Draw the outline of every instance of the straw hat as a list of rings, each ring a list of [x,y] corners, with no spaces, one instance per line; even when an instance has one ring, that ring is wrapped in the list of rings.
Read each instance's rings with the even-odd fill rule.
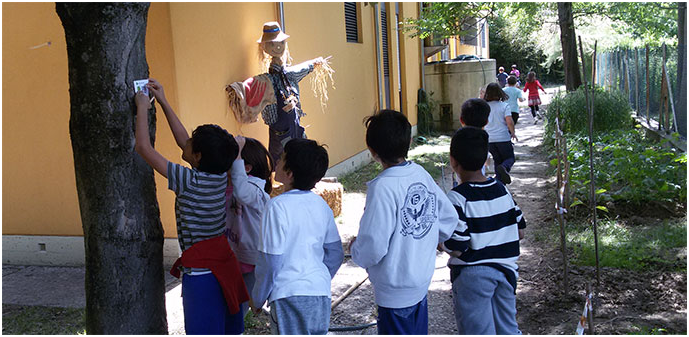
[[[258,43],[267,42],[273,41],[278,42],[286,40],[290,36],[283,33],[281,28],[278,22],[266,22],[263,26],[263,33],[261,38],[257,41]]]

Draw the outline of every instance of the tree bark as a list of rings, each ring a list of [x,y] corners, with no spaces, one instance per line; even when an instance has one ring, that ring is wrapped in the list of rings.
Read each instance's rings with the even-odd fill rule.
[[[69,125],[75,168],[76,181],[85,245],[86,330],[88,334],[167,334],[163,261],[163,233],[157,201],[153,171],[134,150],[134,135],[135,115],[133,80],[148,78],[148,67],[145,56],[145,36],[149,3],[56,3],[56,11],[64,27],[67,47],[70,91],[70,118]],[[155,111],[149,111],[151,140],[155,133]]]
[[[571,2],[558,2],[558,15],[560,30],[560,38],[562,49],[564,73],[565,73],[565,83],[567,91],[575,91],[582,83],[581,75],[578,64],[576,39],[573,19],[572,4]]]
[[[687,47],[686,40],[686,8],[687,4],[684,2],[678,2],[678,65],[677,84],[675,90],[677,99],[675,101],[675,105],[678,128],[679,133],[686,137],[687,135],[687,79],[687,62],[686,51]]]

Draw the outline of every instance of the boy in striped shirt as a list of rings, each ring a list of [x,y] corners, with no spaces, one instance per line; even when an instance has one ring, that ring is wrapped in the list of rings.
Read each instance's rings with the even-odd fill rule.
[[[455,314],[459,334],[521,334],[517,326],[516,317],[516,284],[518,267],[516,263],[519,255],[519,242],[525,223],[521,211],[504,185],[493,178],[487,178],[480,172],[488,152],[488,134],[483,130],[473,127],[464,127],[457,131],[451,141],[450,160],[453,170],[460,176],[462,183],[451,190],[447,195],[458,211],[459,222],[451,238],[443,243],[444,249],[452,252],[448,264],[450,268]]]

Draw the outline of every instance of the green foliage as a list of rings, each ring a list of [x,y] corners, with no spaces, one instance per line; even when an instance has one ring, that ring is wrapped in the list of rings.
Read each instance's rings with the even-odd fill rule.
[[[26,306],[3,304],[2,334],[7,335],[23,335],[27,334],[36,335],[67,335],[86,334],[85,329],[85,309],[62,308],[39,306]]]
[[[663,269],[667,270],[682,271],[686,270],[686,254],[682,252],[686,247],[687,230],[686,223],[686,218],[658,223],[650,223],[644,226],[630,227],[613,220],[606,220],[598,222],[599,252],[599,262],[601,267],[608,267],[638,270]],[[595,266],[595,251],[593,230],[589,221],[585,223],[569,223],[567,230],[567,240],[574,253],[573,263],[580,265]]]
[[[495,59],[497,66],[504,66],[509,73],[511,64],[516,64],[522,73],[521,79],[524,83],[526,75],[529,71],[535,71],[540,82],[560,83],[564,83],[564,74],[561,60],[548,63],[548,55],[553,53],[547,53],[539,44],[534,42],[530,33],[526,34],[520,30],[518,25],[511,21],[511,18],[503,15],[496,15],[489,20],[489,32],[490,50],[491,58]],[[554,45],[559,46],[559,41]]]
[[[436,39],[441,39],[453,36],[462,36],[468,33],[467,26],[471,25],[476,22],[473,20],[484,18],[492,12],[493,5],[488,2],[432,2],[422,9],[422,13],[418,19],[408,18],[404,20],[403,32],[411,32],[410,37],[414,37],[418,36],[423,39],[431,36]]]
[[[420,134],[427,135],[431,134],[434,130],[433,125],[433,111],[437,109],[438,104],[436,100],[432,98],[434,92],[426,93],[424,89],[419,89],[418,96],[417,112],[418,126],[418,131]]]
[[[566,134],[588,131],[588,114],[586,108],[586,98],[583,85],[574,92],[561,92],[553,98],[546,112],[547,122],[545,126],[545,134],[553,136],[556,129],[555,122],[558,111],[559,111],[562,131]],[[596,132],[620,129],[628,129],[632,126],[631,110],[629,102],[624,95],[618,92],[608,92],[596,86],[594,104],[594,131]],[[546,144],[551,144],[555,140],[551,139],[546,139]],[[589,89],[589,99],[591,99],[591,92]]]
[[[666,141],[657,142],[646,137],[639,130],[615,130],[594,134],[594,168],[595,186],[600,189],[597,196],[599,205],[608,202],[623,202],[635,205],[660,205],[664,203],[676,203],[685,204],[687,196],[686,161],[686,154],[671,148],[666,148],[661,145]],[[588,204],[589,196],[589,155],[588,136],[581,133],[567,135],[568,150],[570,165],[570,182],[574,198]]]

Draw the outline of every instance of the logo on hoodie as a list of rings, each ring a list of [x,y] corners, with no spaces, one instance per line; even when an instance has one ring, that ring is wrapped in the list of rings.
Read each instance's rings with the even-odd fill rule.
[[[415,239],[422,239],[430,230],[437,219],[437,201],[435,193],[429,192],[426,186],[421,183],[414,183],[408,189],[404,204],[401,211],[402,225],[401,234],[405,236],[410,235]]]

